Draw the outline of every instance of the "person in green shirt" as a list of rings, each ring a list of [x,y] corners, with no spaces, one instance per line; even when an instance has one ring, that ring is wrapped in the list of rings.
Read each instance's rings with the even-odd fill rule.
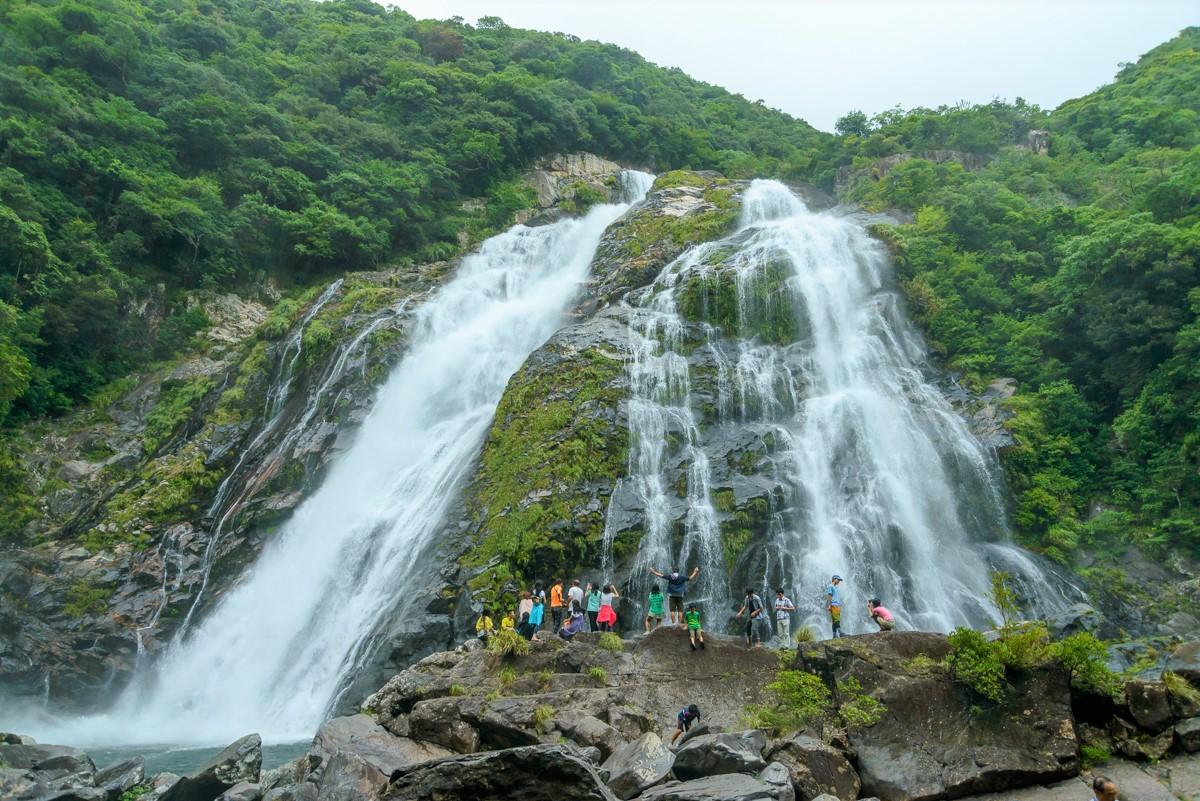
[[[697,645],[701,649],[705,648],[700,618],[700,614],[695,604],[689,605],[684,617],[689,634],[690,646],[693,651],[697,649]]]
[[[663,618],[664,604],[664,596],[657,584],[652,587],[648,597],[648,612],[645,621],[645,633],[649,634],[652,630],[660,625]]]

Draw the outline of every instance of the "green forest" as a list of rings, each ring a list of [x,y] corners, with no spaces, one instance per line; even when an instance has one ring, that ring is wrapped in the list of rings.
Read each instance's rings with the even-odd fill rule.
[[[519,174],[542,155],[581,149],[649,170],[716,169],[731,177],[773,177],[816,185],[872,210],[898,211],[912,222],[875,227],[893,252],[911,309],[940,362],[977,388],[1002,375],[1018,379],[1010,427],[1018,444],[1003,455],[1021,541],[1067,564],[1080,546],[1110,552],[1132,539],[1150,551],[1200,551],[1200,29],[1191,28],[1119,71],[1110,85],[1049,111],[1021,101],[844,115],[833,134],[610,45],[507,27],[500,19],[423,21],[365,0],[0,0],[0,425],[12,426],[65,413],[103,393],[109,383],[180,350],[207,321],[185,302],[192,288],[255,291],[268,280],[299,289],[346,270],[446,259],[506,224],[532,200]],[[20,466],[0,460],[0,489],[21,483]],[[138,309],[162,310],[154,326]]]

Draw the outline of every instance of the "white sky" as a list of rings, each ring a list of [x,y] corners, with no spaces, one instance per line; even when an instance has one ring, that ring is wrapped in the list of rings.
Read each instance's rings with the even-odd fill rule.
[[[1131,61],[1187,26],[1200,24],[1200,0],[820,0],[389,0],[418,18],[444,19],[457,15],[472,23],[481,16],[498,15],[510,26],[563,32],[629,47],[656,64],[679,67],[690,75],[795,115],[827,131],[844,112],[857,108],[872,114],[898,104],[906,108],[1023,97],[1048,109],[1112,80],[1119,62]]]

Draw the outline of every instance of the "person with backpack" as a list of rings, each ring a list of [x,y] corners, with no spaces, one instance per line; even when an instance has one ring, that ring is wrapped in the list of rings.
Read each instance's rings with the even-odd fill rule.
[[[841,621],[842,603],[840,593],[840,586],[842,579],[840,575],[834,574],[826,590],[826,602],[831,621],[833,638],[842,637]]]
[[[696,704],[693,703],[681,710],[677,714],[677,725],[676,730],[671,740],[671,746],[702,716]]]
[[[662,573],[651,568],[650,572],[654,575],[667,581],[667,594],[669,598],[669,609],[671,625],[681,627],[683,626],[684,598],[686,594],[688,582],[695,579],[701,570],[697,565],[688,576],[673,567],[667,574]]]
[[[748,612],[745,630],[745,636],[747,640],[747,648],[761,648],[762,640],[761,627],[766,621],[765,606],[753,588],[746,588],[746,599],[743,606],[735,616],[739,618],[744,614]]]

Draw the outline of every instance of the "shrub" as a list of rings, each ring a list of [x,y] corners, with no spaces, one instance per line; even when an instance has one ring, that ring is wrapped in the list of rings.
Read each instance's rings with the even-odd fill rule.
[[[450,686],[449,691],[449,695],[453,697],[466,696],[469,692],[468,688],[463,684],[455,683]]]
[[[152,788],[146,784],[138,784],[126,790],[118,797],[118,801],[135,801],[144,795],[150,792]]]
[[[1111,753],[1106,747],[1084,744],[1080,748],[1082,767],[1086,770],[1090,769],[1108,762],[1111,758]]]
[[[1080,632],[1053,644],[1050,648],[1051,655],[1058,660],[1068,672],[1071,686],[1079,690],[1100,695],[1110,695],[1117,686],[1117,677],[1107,666],[1107,654],[1104,645],[1091,634],[1087,632]]]
[[[796,643],[806,643],[814,641],[814,633],[812,628],[807,625],[801,625],[794,634],[794,639]]]
[[[967,628],[957,628],[949,637],[951,650],[944,663],[954,678],[985,698],[997,703],[1003,700],[1005,692],[1005,669],[996,643],[987,642],[980,632]]]
[[[1001,662],[1008,668],[1027,669],[1045,663],[1050,656],[1049,635],[1044,623],[1038,622],[1012,624],[1004,627],[999,631],[999,639],[994,644]]]
[[[839,703],[837,714],[842,724],[849,728],[864,728],[878,723],[886,709],[885,705],[877,699],[863,692],[860,682],[856,678],[851,677],[837,683],[837,692]]]
[[[768,729],[784,733],[802,730],[815,723],[824,737],[827,727],[834,725],[847,728],[865,727],[877,723],[887,709],[879,700],[865,693],[857,680],[852,678],[837,683],[836,696],[819,676],[807,672],[785,669],[778,672],[774,681],[765,687],[775,697],[775,703],[768,706],[750,706],[743,715],[743,722],[750,727]]]
[[[599,686],[605,685],[607,681],[607,671],[602,667],[594,666],[588,669],[588,677]]]
[[[487,646],[489,653],[503,658],[509,655],[521,656],[530,653],[530,642],[514,631],[510,629],[499,631],[490,638]]]
[[[1200,692],[1185,678],[1171,671],[1165,671],[1162,675],[1162,680],[1170,696],[1181,700],[1192,706],[1200,705]]]
[[[604,650],[615,653],[621,653],[624,649],[623,641],[617,633],[610,632],[606,632],[600,635],[598,643],[598,647]]]
[[[535,728],[540,733],[544,734],[550,730],[550,723],[554,714],[554,708],[548,705],[540,705],[534,709],[532,717]]]

